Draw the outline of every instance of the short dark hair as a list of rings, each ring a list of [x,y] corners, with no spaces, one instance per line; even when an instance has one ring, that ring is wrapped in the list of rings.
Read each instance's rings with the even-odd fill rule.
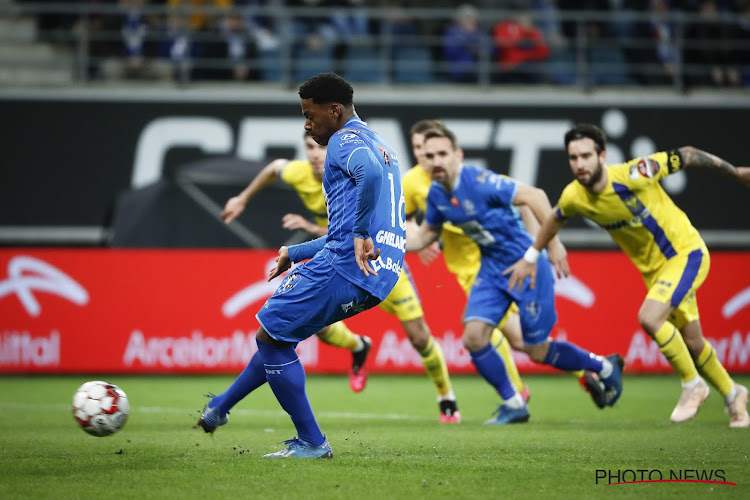
[[[445,128],[445,125],[443,121],[438,119],[423,119],[413,124],[410,130],[410,136],[413,136],[415,134],[424,134],[424,132],[430,129],[438,129]]]
[[[311,99],[316,104],[339,103],[347,107],[351,106],[353,102],[353,88],[347,81],[334,73],[321,73],[311,78],[299,87],[299,94],[301,99]]]
[[[431,138],[447,138],[449,139],[454,150],[458,149],[458,143],[457,139],[455,135],[452,131],[447,128],[443,126],[439,128],[431,128],[423,132],[424,137],[425,141]]]
[[[587,123],[580,123],[573,126],[564,136],[566,152],[570,142],[584,138],[590,138],[595,144],[597,149],[597,153],[600,153],[606,149],[607,139],[606,133],[599,127],[595,125]]]

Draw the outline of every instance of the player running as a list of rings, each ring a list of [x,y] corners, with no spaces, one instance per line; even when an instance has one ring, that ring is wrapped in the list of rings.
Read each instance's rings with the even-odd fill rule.
[[[534,287],[537,269],[531,262],[556,235],[570,217],[580,214],[604,228],[640,271],[648,291],[638,314],[639,324],[659,345],[660,349],[682,380],[683,392],[670,418],[672,422],[683,422],[694,417],[710,392],[706,379],[721,393],[730,419],[730,427],[749,427],[750,421],[747,410],[748,389],[734,382],[724,368],[710,343],[703,336],[695,293],[708,275],[710,262],[707,247],[685,213],[678,208],[659,184],[660,179],[687,167],[712,168],[750,185],[750,167],[735,167],[721,158],[689,146],[655,154],[610,167],[606,166],[606,135],[598,126],[580,123],[567,132],[564,139],[570,167],[577,179],[566,186],[554,210],[549,211],[533,244],[528,247],[525,259],[521,259],[508,269],[510,286],[521,285],[528,278]],[[552,260],[553,264],[567,268],[566,255],[557,255]]]
[[[448,222],[443,225],[440,238],[440,245],[437,241],[419,252],[421,260],[427,265],[440,255],[442,249],[447,269],[455,276],[467,296],[479,271],[481,254],[478,246],[458,227]],[[416,122],[410,129],[412,151],[418,163],[405,173],[402,179],[407,219],[417,219],[418,214],[424,215],[426,211],[426,201],[432,181],[432,175],[423,158],[424,144],[424,132],[433,128],[446,128],[442,120],[426,119]],[[530,394],[528,386],[523,382],[514,361],[509,345],[517,350],[522,350],[523,341],[517,304],[512,303],[506,314],[491,334],[490,341],[503,359],[510,379],[516,389],[525,401],[529,400]],[[595,373],[581,370],[570,372],[591,396],[595,404],[600,408],[606,407],[606,395],[602,384]],[[535,235],[540,225],[529,209],[521,209],[521,215],[523,222],[530,234]],[[458,149],[459,161],[463,161],[463,151]]]
[[[418,229],[407,234],[407,251],[417,251],[437,240],[445,223],[449,222],[457,226],[478,245],[481,253],[481,267],[471,289],[465,311],[463,341],[477,370],[498,392],[504,400],[496,412],[497,416],[484,423],[497,425],[528,421],[530,415],[526,404],[510,381],[503,361],[489,341],[491,333],[514,302],[518,305],[523,339],[522,349],[536,362],[550,365],[562,370],[588,370],[598,374],[606,390],[608,406],[614,405],[622,391],[620,356],[614,355],[605,358],[586,351],[571,343],[549,339],[549,334],[557,319],[554,304],[554,278],[544,250],[540,258],[538,286],[520,291],[511,290],[503,273],[506,267],[522,256],[532,239],[521,222],[515,207],[526,205],[539,220],[549,207],[549,202],[543,190],[521,184],[508,177],[498,175],[486,169],[462,165],[457,140],[449,129],[426,130],[423,156],[434,181],[429,192],[425,217]],[[566,254],[560,240],[554,239],[548,247],[558,260]]]

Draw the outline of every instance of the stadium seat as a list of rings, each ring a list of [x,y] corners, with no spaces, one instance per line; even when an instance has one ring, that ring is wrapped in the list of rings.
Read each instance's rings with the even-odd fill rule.
[[[378,49],[367,47],[357,47],[349,46],[346,52],[345,67],[345,73],[344,77],[348,80],[354,82],[382,82],[385,78],[384,66],[380,51]]]
[[[559,85],[575,85],[577,80],[576,73],[576,63],[575,56],[572,50],[566,48],[554,50],[551,55],[546,64],[546,69],[547,80],[551,83]]]
[[[418,47],[396,47],[394,50],[394,62],[393,60],[394,74],[393,79],[395,83],[426,83],[434,81],[432,56],[426,48]]]
[[[294,58],[294,68],[293,72],[294,80],[298,82],[303,82],[320,73],[331,72],[334,70],[333,51],[331,47],[326,47],[316,50],[305,47],[300,47],[295,51]]]
[[[628,77],[626,61],[623,54],[619,47],[603,45],[592,45],[588,51],[590,75],[590,82],[594,85],[632,85],[633,81]]]
[[[282,60],[282,51],[278,48],[273,49],[263,50],[259,52],[258,61],[261,77],[265,81],[279,81],[283,78]]]

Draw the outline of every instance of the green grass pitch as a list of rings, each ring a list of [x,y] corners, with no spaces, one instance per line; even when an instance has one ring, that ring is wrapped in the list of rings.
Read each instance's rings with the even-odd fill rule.
[[[501,427],[480,425],[498,405],[498,397],[477,375],[452,378],[464,420],[460,425],[439,425],[435,390],[425,376],[372,376],[364,393],[351,394],[345,376],[308,376],[308,394],[322,428],[335,451],[333,460],[267,460],[260,456],[282,448],[278,443],[296,435],[287,415],[282,411],[265,385],[232,410],[229,424],[211,436],[193,428],[208,392],[221,392],[233,380],[232,376],[88,376],[0,377],[0,499],[25,498],[194,498],[344,498],[348,499],[475,498],[750,498],[750,429],[729,429],[721,398],[715,390],[694,420],[677,426],[667,420],[681,390],[676,376],[625,376],[623,396],[614,409],[598,410],[573,378],[566,376],[525,376],[532,392],[530,423]],[[130,419],[124,429],[111,437],[96,438],[82,432],[72,418],[70,402],[75,389],[86,380],[103,379],[121,386],[131,401]],[[671,482],[607,485],[607,479],[597,479],[597,470],[611,473],[646,470],[644,479],[668,479],[671,471],[693,479],[701,476],[732,483]],[[750,376],[739,376],[735,380],[750,385]],[[625,482],[641,478],[623,475]]]

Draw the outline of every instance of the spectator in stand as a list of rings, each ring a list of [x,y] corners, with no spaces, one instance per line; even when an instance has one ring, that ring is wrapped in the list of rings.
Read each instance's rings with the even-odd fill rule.
[[[110,17],[112,21],[105,23],[108,37],[119,34],[119,41],[115,42],[115,48],[107,54],[108,58],[102,63],[102,70],[103,76],[109,79],[165,79],[170,77],[170,65],[159,61],[155,57],[154,36],[161,22],[159,16],[144,13],[144,5],[149,4],[148,0],[119,0],[118,5],[120,9],[119,13]]]
[[[445,30],[442,37],[442,61],[445,66],[445,74],[451,81],[465,83],[478,81],[478,70],[483,41],[483,34],[479,27],[477,8],[469,4],[462,4],[457,8],[455,20]]]
[[[212,33],[216,38],[212,37],[210,41],[204,43],[204,50],[202,55],[208,67],[201,73],[205,78],[210,79],[242,81],[257,80],[260,76],[257,66],[257,51],[254,39],[244,22],[243,16],[236,12],[232,12],[222,17],[219,26],[218,33]]]
[[[650,0],[645,21],[637,23],[634,28],[634,41],[638,43],[625,52],[631,64],[632,75],[640,84],[668,85],[673,83],[675,78],[679,53],[677,46],[678,26],[672,17],[670,11],[670,0]]]
[[[732,35],[732,39],[735,40],[735,50],[733,50],[733,63],[738,69],[742,83],[746,86],[750,86],[750,0],[740,0],[738,3],[738,14]]]
[[[207,29],[214,24],[215,14],[209,13],[207,8],[228,8],[232,6],[232,0],[167,0],[167,5],[171,7],[186,7],[185,12],[189,13],[189,27],[191,31],[198,31]]]
[[[493,29],[493,38],[496,45],[497,53],[498,71],[496,81],[504,83],[537,83],[543,80],[543,69],[540,63],[548,59],[550,50],[540,29],[532,24],[530,14],[526,8],[520,7],[512,18],[498,22]]]
[[[727,19],[723,19],[719,11],[716,0],[702,0],[698,12],[699,20],[689,24],[685,36],[685,49],[684,56],[686,80],[688,85],[703,86],[739,86],[741,82],[740,71],[733,65],[732,36],[732,26]]]
[[[184,82],[192,80],[194,76],[193,60],[198,56],[199,47],[190,28],[190,18],[179,9],[172,9],[168,14],[162,35],[160,37],[159,54],[163,61],[167,61],[170,65],[173,78]]]

